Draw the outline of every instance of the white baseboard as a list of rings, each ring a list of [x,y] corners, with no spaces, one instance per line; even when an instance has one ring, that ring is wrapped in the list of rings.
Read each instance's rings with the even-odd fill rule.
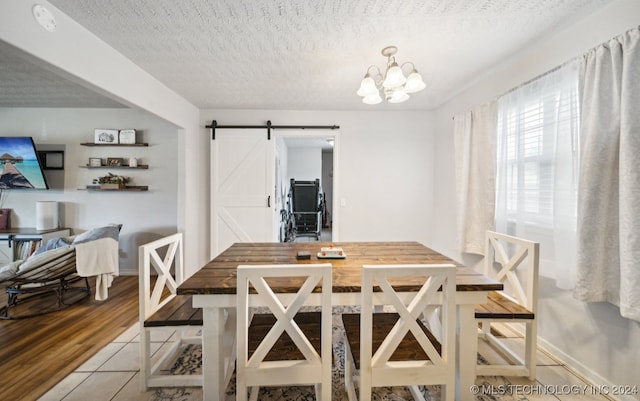
[[[597,388],[608,389],[613,389],[619,386],[611,382],[592,369],[564,352],[545,340],[539,337],[538,340],[538,344],[539,348],[559,361],[569,370],[590,384]],[[640,399],[630,395],[618,395],[608,394],[607,397],[612,400],[619,401],[637,401]]]
[[[581,362],[575,359],[541,337],[538,337],[538,348],[565,366],[565,368],[583,380],[596,388],[609,389],[613,389],[618,386],[596,372],[591,368],[585,365]],[[608,394],[606,397],[614,401],[638,401],[640,399],[630,395],[616,395]],[[523,330],[519,327],[515,325],[508,325],[515,331],[524,336]]]

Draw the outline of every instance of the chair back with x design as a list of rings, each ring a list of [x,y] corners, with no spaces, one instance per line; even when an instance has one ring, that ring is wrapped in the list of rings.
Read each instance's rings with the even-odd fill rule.
[[[475,318],[481,326],[479,337],[491,345],[501,356],[503,360],[489,361],[489,364],[477,364],[476,375],[492,375],[525,376],[535,381],[536,373],[537,327],[539,251],[539,243],[522,238],[487,230],[485,242],[485,275],[492,277],[504,284],[504,291],[489,292],[486,304],[476,305]],[[509,346],[501,337],[494,334],[491,329],[492,322],[506,323],[512,327],[522,327],[525,344],[524,357]]]
[[[331,400],[331,335],[332,331],[331,314],[332,264],[295,264],[291,265],[242,265],[238,267],[237,320],[237,400],[244,400],[247,396],[247,388],[252,388],[252,396],[259,386],[316,385],[317,399]],[[320,306],[320,311],[303,312],[301,307],[310,306]],[[256,307],[266,307],[268,313],[253,313]]]
[[[453,400],[455,375],[455,265],[364,265],[362,271],[362,314],[343,314],[347,343],[346,357],[351,356],[352,363],[347,362],[345,377],[347,390],[350,400],[356,399],[353,383],[360,386],[360,400],[371,399],[372,386],[408,386],[415,399],[423,400],[417,385],[444,384],[443,399]],[[441,328],[438,339],[420,319],[424,309],[430,305],[441,305]],[[402,280],[408,285],[420,287],[418,291],[407,292],[395,289],[394,285],[404,286]],[[385,305],[385,310],[392,309],[393,313],[373,313],[374,305]]]

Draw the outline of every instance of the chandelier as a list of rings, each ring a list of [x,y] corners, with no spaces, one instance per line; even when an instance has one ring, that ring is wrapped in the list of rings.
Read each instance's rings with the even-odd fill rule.
[[[372,65],[368,68],[357,92],[358,95],[363,97],[363,103],[368,104],[377,104],[382,102],[381,91],[387,101],[391,103],[400,103],[409,99],[410,94],[423,90],[426,86],[420,75],[412,62],[405,62],[399,66],[394,56],[397,52],[397,47],[393,46],[389,46],[382,49],[381,54],[387,58],[387,67],[384,76],[378,66]],[[406,78],[402,70],[405,65],[411,65],[411,71]],[[372,69],[375,74],[371,75]]]

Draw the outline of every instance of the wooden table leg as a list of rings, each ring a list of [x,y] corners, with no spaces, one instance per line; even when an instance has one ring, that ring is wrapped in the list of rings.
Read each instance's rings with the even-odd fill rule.
[[[470,304],[458,304],[458,323],[457,372],[458,379],[456,382],[456,395],[455,399],[461,401],[473,401],[475,397],[471,389],[475,382],[475,375],[477,360],[477,349],[478,345],[477,330],[475,320],[474,305]]]

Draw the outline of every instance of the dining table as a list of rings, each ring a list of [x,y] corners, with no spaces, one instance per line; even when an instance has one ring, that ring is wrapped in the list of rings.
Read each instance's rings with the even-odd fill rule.
[[[205,401],[224,400],[226,385],[231,373],[229,367],[235,359],[234,350],[236,293],[237,287],[236,274],[238,265],[332,263],[332,305],[356,306],[361,304],[362,266],[376,264],[452,264],[456,266],[456,292],[455,296],[457,317],[456,340],[456,400],[474,400],[471,389],[474,384],[477,359],[477,326],[475,322],[474,305],[486,302],[488,292],[504,288],[501,283],[457,262],[446,256],[418,242],[405,241],[401,242],[335,242],[235,243],[203,266],[177,288],[177,294],[192,295],[193,307],[203,308],[202,349],[203,395]],[[398,292],[416,292],[419,288],[418,283],[406,282],[390,282]],[[344,253],[333,259],[323,256],[321,248],[340,248]],[[285,280],[273,288],[275,292],[285,293],[297,290]]]

